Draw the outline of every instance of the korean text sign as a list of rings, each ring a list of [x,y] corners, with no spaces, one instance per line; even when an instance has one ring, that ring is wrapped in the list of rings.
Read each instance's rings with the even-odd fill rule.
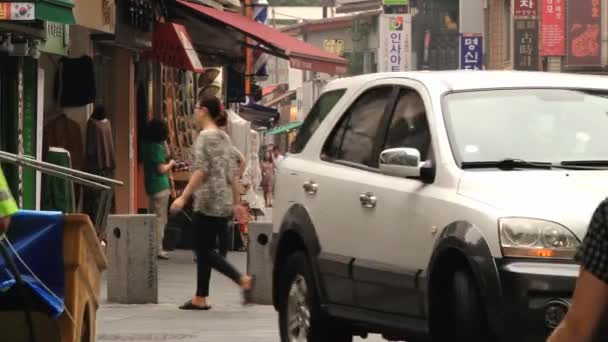
[[[529,70],[534,71],[539,69],[538,36],[538,27],[536,19],[518,19],[514,21],[514,70]]]
[[[540,0],[514,0],[513,5],[514,3],[514,9],[513,7],[514,12],[513,14],[514,18],[533,18],[537,17],[538,13],[538,4]]]
[[[383,72],[395,72],[411,70],[411,18],[409,14],[382,14],[380,18],[380,45],[379,52],[378,71]]]
[[[599,66],[602,64],[601,45],[601,0],[577,0],[575,1],[568,1],[567,12],[567,42],[568,46],[567,53],[567,66]]]
[[[542,4],[541,44],[540,56],[565,56],[565,39],[566,35],[565,24],[565,0],[544,0]]]
[[[461,69],[470,70],[483,70],[483,39],[481,35],[462,34],[460,37],[460,65]]]

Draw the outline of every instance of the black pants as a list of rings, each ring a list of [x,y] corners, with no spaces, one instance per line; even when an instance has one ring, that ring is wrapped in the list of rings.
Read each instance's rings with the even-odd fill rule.
[[[196,295],[200,297],[207,297],[209,294],[209,287],[211,270],[214,269],[223,274],[239,285],[242,274],[222,256],[216,252],[216,243],[219,235],[223,232],[227,230],[229,219],[224,217],[212,217],[199,213],[195,213],[194,219],[195,223],[194,227],[195,237],[194,246],[197,257],[197,288]]]

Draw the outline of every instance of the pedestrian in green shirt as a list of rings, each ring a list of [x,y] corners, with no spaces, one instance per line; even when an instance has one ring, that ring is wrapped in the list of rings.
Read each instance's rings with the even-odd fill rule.
[[[168,217],[168,208],[171,189],[169,175],[175,164],[175,160],[169,160],[166,146],[166,142],[169,133],[167,125],[164,121],[157,119],[153,119],[147,123],[143,138],[141,149],[141,155],[143,162],[144,169],[145,187],[149,202],[149,211],[157,216],[158,258],[168,260],[167,254],[163,249],[162,243],[164,236],[164,232]]]
[[[7,183],[1,168],[0,169],[0,235],[4,234],[8,229],[10,224],[10,220],[11,216],[15,214],[19,210],[11,194]]]

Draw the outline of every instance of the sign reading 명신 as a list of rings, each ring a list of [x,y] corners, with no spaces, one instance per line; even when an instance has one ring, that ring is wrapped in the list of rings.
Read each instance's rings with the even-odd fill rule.
[[[470,70],[483,70],[483,39],[481,35],[475,34],[462,34],[460,37],[460,65],[461,69]]]

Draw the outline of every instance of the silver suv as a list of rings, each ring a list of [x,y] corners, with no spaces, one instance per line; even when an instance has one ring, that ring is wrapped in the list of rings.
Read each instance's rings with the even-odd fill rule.
[[[579,268],[573,259],[593,212],[608,192],[608,114],[608,82],[602,77],[546,73],[458,71],[378,74],[338,80],[328,85],[309,114],[294,143],[292,154],[282,162],[277,178],[274,220],[274,304],[280,315],[281,341],[351,341],[354,334],[381,333],[388,339],[412,341],[431,337],[438,341],[543,341],[567,311]]]

